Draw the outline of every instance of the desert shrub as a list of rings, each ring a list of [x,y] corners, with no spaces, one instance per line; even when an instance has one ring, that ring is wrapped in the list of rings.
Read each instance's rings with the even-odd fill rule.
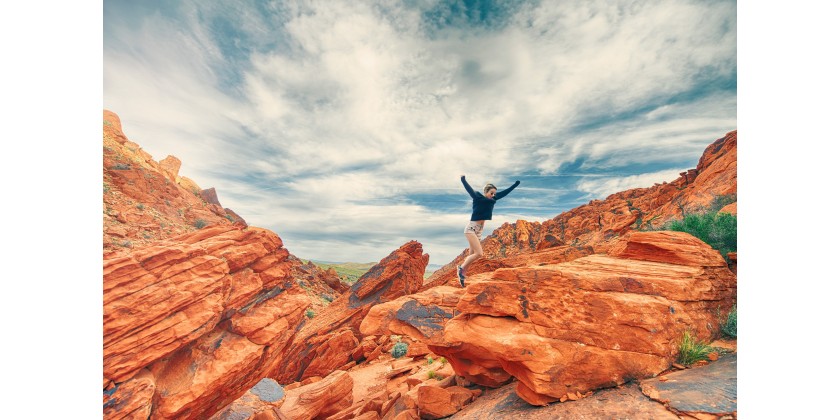
[[[449,361],[446,358],[442,357],[440,359],[441,364],[444,365]]]
[[[434,358],[430,357],[427,357],[427,364],[431,365],[432,364],[434,363]]]
[[[677,362],[684,365],[690,365],[701,360],[705,360],[707,356],[712,350],[712,349],[707,343],[697,340],[693,333],[689,331],[685,331],[683,334],[678,351]]]
[[[737,201],[736,194],[730,194],[726,195],[716,195],[713,199],[708,208],[708,212],[717,213],[721,209],[727,205]]]
[[[194,226],[195,228],[200,229],[206,226],[207,224],[207,222],[205,220],[201,219],[197,219],[196,221],[195,219]]]
[[[315,314],[314,310],[310,308],[306,310],[305,315],[308,317],[306,318],[312,319],[315,315]]]
[[[437,379],[439,378],[438,373],[432,370],[428,370],[430,371],[427,371],[427,378],[430,379]]]
[[[408,344],[404,342],[399,342],[394,345],[394,346],[391,351],[392,356],[395,358],[399,358],[403,356],[407,353],[408,348]]]
[[[136,206],[137,209],[143,211],[145,207],[143,203],[138,203]]]
[[[721,330],[724,336],[732,338],[737,338],[737,312],[736,307],[737,306],[733,305],[732,310],[728,314],[725,320],[722,321],[721,326]]]
[[[727,253],[737,251],[737,216],[727,213],[718,213],[706,212],[704,213],[698,213],[686,214],[683,220],[676,220],[667,225],[667,229],[674,231],[686,232],[700,239],[715,249],[719,251],[728,262]]]

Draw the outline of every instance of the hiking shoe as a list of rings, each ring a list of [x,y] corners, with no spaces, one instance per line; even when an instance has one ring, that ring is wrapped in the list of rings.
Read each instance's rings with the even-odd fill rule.
[[[460,266],[458,266],[457,269],[459,280],[459,282],[462,288],[465,287],[465,283],[466,277],[464,274],[463,268]]]

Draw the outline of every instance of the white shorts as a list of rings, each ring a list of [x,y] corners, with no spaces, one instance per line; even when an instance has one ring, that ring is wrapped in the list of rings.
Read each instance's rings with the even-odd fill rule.
[[[481,224],[475,221],[470,221],[466,227],[464,231],[465,235],[467,233],[471,233],[475,234],[478,238],[480,238],[483,230],[483,224]]]

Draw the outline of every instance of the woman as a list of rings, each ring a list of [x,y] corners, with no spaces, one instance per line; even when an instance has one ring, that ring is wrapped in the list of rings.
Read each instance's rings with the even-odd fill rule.
[[[483,190],[483,194],[474,191],[465,179],[465,175],[461,175],[461,181],[468,193],[473,198],[472,207],[472,213],[470,221],[466,227],[464,233],[470,246],[470,253],[457,268],[458,277],[461,287],[464,287],[466,278],[465,274],[467,269],[470,264],[483,255],[483,250],[480,241],[485,220],[491,220],[493,208],[496,202],[507,195],[516,187],[521,183],[518,179],[510,188],[497,192],[497,188],[492,184],[486,184]]]

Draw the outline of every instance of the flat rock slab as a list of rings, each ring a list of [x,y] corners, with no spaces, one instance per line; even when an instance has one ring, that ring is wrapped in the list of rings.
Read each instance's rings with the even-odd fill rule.
[[[588,420],[596,418],[622,419],[641,418],[676,420],[681,418],[668,410],[664,405],[645,396],[637,384],[629,384],[625,386],[597,391],[589,397],[576,401],[556,402],[543,407],[533,406],[521,399],[515,392],[516,382],[494,389],[487,389],[481,397],[447,419],[486,419],[493,420],[516,419],[528,419],[541,420],[545,419]]]
[[[731,414],[737,410],[737,352],[721,356],[719,360],[705,366],[669,373],[659,377],[645,380],[640,383],[641,388],[650,398],[663,402],[667,402],[671,409],[683,413],[705,413],[719,415]]]

